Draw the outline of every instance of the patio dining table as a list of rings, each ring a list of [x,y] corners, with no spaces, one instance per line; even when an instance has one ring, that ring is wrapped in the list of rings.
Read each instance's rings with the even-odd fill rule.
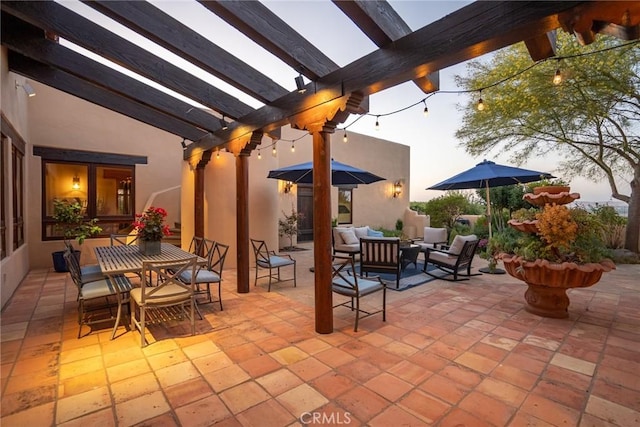
[[[131,245],[119,245],[95,247],[95,252],[97,260],[103,274],[110,277],[120,276],[127,273],[131,273],[142,274],[143,262],[148,261],[154,261],[158,262],[167,261],[173,261],[183,259],[194,255],[170,243],[161,243],[161,253],[157,255],[144,255],[135,244]],[[118,306],[116,320],[113,332],[114,336],[117,328],[120,323],[122,304],[128,302],[128,299],[122,295],[118,287],[115,287]],[[206,265],[207,259],[202,257],[198,256],[197,265]]]

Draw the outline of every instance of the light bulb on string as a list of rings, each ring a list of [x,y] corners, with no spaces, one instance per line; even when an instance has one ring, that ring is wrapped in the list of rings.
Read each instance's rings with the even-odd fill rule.
[[[294,153],[295,151],[295,146],[293,141],[291,147],[291,152]]]
[[[377,131],[379,131],[380,130],[379,117],[380,116],[376,116],[375,129]]]
[[[485,105],[481,96],[481,92],[483,92],[480,90],[479,94],[479,99],[477,105],[477,107],[478,111],[482,111],[485,109]]]
[[[554,85],[560,85],[562,82],[562,74],[560,68],[558,67],[552,80]]]
[[[426,118],[428,116],[429,112],[426,102],[426,100],[423,100],[424,106],[423,114]]]
[[[348,142],[348,138],[347,135],[346,130],[345,130],[343,138],[343,143],[347,143]]]
[[[216,158],[219,159],[220,157],[220,150],[218,149],[216,153]]]
[[[277,151],[275,143],[274,143],[272,147],[272,156],[276,157],[277,155]]]
[[[258,150],[258,160],[261,160],[262,158],[261,153],[259,148]]]

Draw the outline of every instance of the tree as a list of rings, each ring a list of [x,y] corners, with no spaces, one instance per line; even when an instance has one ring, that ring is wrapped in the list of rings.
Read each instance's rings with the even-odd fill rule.
[[[557,60],[544,61],[533,66],[523,42],[496,52],[490,62],[473,61],[468,64],[468,77],[456,76],[457,84],[470,92],[485,87],[481,93],[486,109],[482,111],[468,107],[478,101],[476,96],[465,106],[462,127],[455,133],[468,153],[477,156],[493,151],[510,152],[513,162],[520,164],[531,157],[558,153],[564,160],[558,168],[568,178],[579,176],[595,181],[606,180],[610,186],[613,198],[628,203],[628,221],[625,238],[625,248],[635,252],[639,252],[640,222],[640,51],[636,42],[623,44],[617,39],[601,36],[591,45],[583,47],[572,37],[563,33],[558,36]],[[630,179],[631,194],[621,194],[618,188],[621,179]],[[561,69],[564,81],[558,86],[550,82],[557,69]]]
[[[279,237],[287,236],[290,243],[287,249],[290,249],[294,247],[293,242],[293,237],[297,235],[298,229],[298,220],[302,218],[302,214],[297,213],[292,205],[291,215],[287,215],[283,210],[284,219],[279,219]]]
[[[477,212],[472,203],[462,193],[455,191],[450,191],[444,195],[425,202],[425,214],[430,215],[431,227],[447,227],[449,230],[453,228],[456,220],[463,214],[473,214]]]

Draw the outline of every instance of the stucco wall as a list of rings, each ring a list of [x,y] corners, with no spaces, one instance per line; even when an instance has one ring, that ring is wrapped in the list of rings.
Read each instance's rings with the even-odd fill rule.
[[[26,93],[20,87],[16,88],[16,81],[22,85],[26,79],[23,77],[8,71],[7,62],[7,49],[3,46],[0,51],[1,99],[0,105],[2,113],[10,125],[25,141],[29,142],[29,130],[26,125],[28,120],[28,111],[27,107],[34,98],[28,98]],[[6,304],[20,282],[26,275],[30,267],[29,263],[28,242],[13,251],[13,236],[11,232],[11,224],[13,224],[13,215],[11,206],[5,206],[7,229],[7,256],[0,261],[0,299],[2,308]],[[4,176],[6,201],[11,205],[13,198],[11,182],[12,171],[11,158],[11,145],[2,146],[7,163],[6,169],[0,171]],[[27,164],[25,164],[24,173],[25,178],[29,176],[30,170]],[[30,229],[29,224],[25,223],[25,233]],[[28,194],[30,185],[26,185],[25,189]],[[28,205],[24,207],[28,210]]]
[[[26,157],[30,173],[28,179],[30,190],[26,196],[29,227],[27,235],[31,267],[51,267],[51,252],[63,249],[62,241],[42,242],[41,211],[42,199],[41,185],[42,163],[41,158],[33,155],[33,145],[137,156],[146,156],[148,164],[136,165],[135,212],[142,212],[151,195],[181,185],[182,155],[181,138],[52,88],[32,82],[37,95],[29,100],[29,145]],[[88,239],[82,246],[82,263],[95,262],[93,246],[108,244],[108,239]],[[180,218],[180,195],[163,199],[164,207],[170,214],[170,226]]]

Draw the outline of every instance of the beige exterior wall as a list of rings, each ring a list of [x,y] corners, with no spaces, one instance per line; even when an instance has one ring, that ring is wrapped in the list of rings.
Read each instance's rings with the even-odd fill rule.
[[[63,249],[61,241],[42,241],[41,213],[42,209],[42,159],[33,155],[33,146],[40,146],[75,149],[108,154],[117,154],[147,157],[147,164],[136,165],[135,202],[135,212],[140,212],[150,204],[164,207],[169,213],[168,222],[171,226],[180,219],[180,180],[183,161],[182,156],[181,138],[54,89],[34,82],[30,82],[38,94],[29,100],[29,137],[26,157],[29,183],[26,198],[27,208],[29,259],[31,268],[51,267],[51,252]],[[108,239],[88,239],[82,246],[82,263],[95,262],[93,247],[108,244]]]
[[[7,256],[0,261],[0,299],[2,308],[9,299],[22,279],[29,270],[29,246],[28,242],[13,251],[13,237],[11,231],[11,227],[13,223],[12,205],[13,195],[11,183],[12,170],[11,159],[11,144],[2,146],[7,163],[7,169],[0,171],[4,177],[4,189],[8,206],[5,206],[7,233]],[[3,46],[0,51],[1,99],[0,105],[2,113],[15,130],[25,141],[29,141],[29,130],[27,126],[28,118],[28,105],[31,100],[21,88],[16,88],[16,81],[21,85],[26,79],[8,71],[7,60],[7,49]],[[29,178],[30,170],[26,161],[25,163],[24,172],[25,179]],[[29,232],[30,224],[25,223],[25,233]],[[25,205],[25,211],[29,211],[29,205]],[[29,192],[29,185],[26,185],[26,191]],[[26,158],[29,151],[27,146]]]

